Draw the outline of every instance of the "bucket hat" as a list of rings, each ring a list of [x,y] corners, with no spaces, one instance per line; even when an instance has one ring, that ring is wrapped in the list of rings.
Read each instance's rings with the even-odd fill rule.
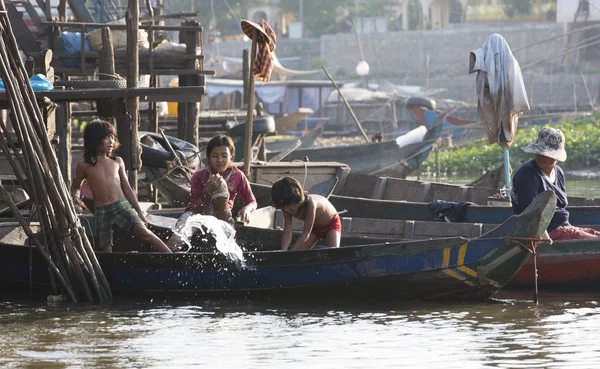
[[[539,131],[537,140],[523,148],[523,151],[527,153],[537,154],[552,158],[552,159],[563,162],[567,159],[567,154],[564,148],[565,138],[564,134],[559,129],[546,127]]]

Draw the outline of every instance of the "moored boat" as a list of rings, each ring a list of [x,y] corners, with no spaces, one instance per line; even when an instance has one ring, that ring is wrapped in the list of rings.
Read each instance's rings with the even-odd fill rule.
[[[283,160],[288,161],[293,161],[297,160],[314,162],[329,161],[335,161],[347,164],[353,172],[367,174],[388,174],[403,178],[407,175],[426,159],[440,135],[443,121],[439,121],[427,130],[422,140],[401,146],[397,144],[396,140],[355,144],[305,148],[296,149],[287,155]],[[267,154],[267,160],[274,157],[280,152],[274,151]]]
[[[339,297],[356,299],[365,298],[420,300],[440,299],[445,300],[485,300],[501,288],[522,266],[530,256],[529,251],[520,244],[519,239],[540,238],[554,211],[554,193],[544,192],[521,215],[512,217],[496,229],[481,237],[471,240],[458,237],[429,240],[394,242],[384,242],[380,240],[353,239],[359,243],[338,248],[316,249],[292,252],[277,250],[282,231],[259,229],[238,232],[238,238],[243,248],[246,268],[216,252],[207,252],[176,254],[115,252],[96,254],[114,294],[161,294],[250,297],[264,296],[285,298],[307,296],[313,299]],[[46,286],[50,283],[46,265],[34,248],[28,247],[26,238],[17,231],[12,233],[11,243],[0,243],[0,278],[3,288],[32,284]],[[136,241],[129,239],[123,242],[130,244]]]

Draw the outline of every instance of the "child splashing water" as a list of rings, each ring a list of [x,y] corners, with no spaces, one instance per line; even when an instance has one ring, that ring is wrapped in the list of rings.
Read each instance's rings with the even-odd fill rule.
[[[281,209],[284,215],[284,229],[281,244],[281,250],[288,250],[292,239],[292,217],[302,220],[304,224],[303,232],[294,244],[291,250],[298,250],[311,249],[320,240],[325,238],[328,247],[339,247],[341,236],[341,221],[336,209],[325,197],[305,192],[300,184],[295,178],[289,177],[284,177],[274,183],[271,190],[272,199],[276,208]]]
[[[230,137],[223,135],[219,135],[210,140],[206,149],[206,155],[208,159],[208,165],[195,173],[191,180],[191,200],[187,206],[185,212],[178,220],[174,228],[174,235],[166,242],[171,250],[180,250],[185,243],[184,239],[192,234],[181,235],[181,230],[183,230],[189,217],[195,214],[211,215],[222,221],[229,222],[232,218],[232,210],[235,198],[239,195],[243,203],[243,207],[237,212],[238,219],[243,222],[249,222],[250,213],[256,209],[257,205],[255,197],[251,190],[249,182],[243,173],[232,164],[235,156],[235,148]]]
[[[84,160],[77,164],[76,175],[72,187],[72,194],[77,213],[81,213],[80,187],[83,180],[87,180],[93,196],[95,210],[96,240],[97,238],[96,249],[107,252],[112,252],[113,242],[112,228],[116,226],[131,231],[141,240],[150,244],[154,251],[171,253],[170,249],[153,233],[146,227],[147,221],[140,207],[135,194],[129,184],[123,160],[114,154],[119,145],[114,127],[108,122],[96,120],[86,125],[84,132]]]

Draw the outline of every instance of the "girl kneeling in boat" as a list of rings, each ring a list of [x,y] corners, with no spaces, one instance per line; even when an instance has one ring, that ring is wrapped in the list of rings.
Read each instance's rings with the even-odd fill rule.
[[[257,203],[254,195],[251,190],[249,182],[243,173],[232,164],[235,156],[235,148],[231,138],[225,135],[219,135],[210,140],[206,149],[206,155],[208,159],[208,165],[194,173],[191,180],[191,200],[186,207],[185,212],[177,221],[175,228],[180,230],[185,225],[186,221],[190,216],[195,214],[212,215],[221,220],[228,222],[232,220],[232,210],[235,198],[239,195],[244,206],[238,211],[237,216],[240,221],[247,223],[249,222],[250,213],[256,209]],[[175,234],[168,240],[167,244],[171,250],[179,250],[179,246],[183,245],[183,241],[179,235]]]
[[[339,247],[341,236],[341,221],[337,211],[327,198],[317,195],[304,192],[302,187],[296,179],[291,177],[284,177],[274,183],[271,190],[272,199],[276,208],[281,209],[284,215],[284,230],[281,243],[281,250],[288,250],[292,239],[292,216],[303,221],[304,221],[304,228],[302,233],[290,250],[296,250],[311,249],[320,239],[325,239],[328,247]]]

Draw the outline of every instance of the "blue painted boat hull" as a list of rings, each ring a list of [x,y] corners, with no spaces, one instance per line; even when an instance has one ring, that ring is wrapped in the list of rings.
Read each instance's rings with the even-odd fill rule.
[[[473,240],[458,237],[427,240],[395,242],[370,241],[378,243],[290,252],[277,250],[282,231],[248,228],[237,233],[238,241],[245,250],[260,250],[244,252],[246,267],[241,267],[220,253],[208,252],[172,254],[150,253],[97,253],[97,257],[114,294],[156,294],[208,296],[296,298],[300,296],[311,298],[370,298],[410,300],[414,299],[477,300],[488,298],[506,284],[528,259],[530,254],[515,238],[540,237],[553,214],[554,194],[548,191],[541,200],[534,201],[531,211],[512,217],[496,229],[481,237]],[[0,291],[15,286],[24,286],[30,283],[41,286],[49,286],[49,277],[46,264],[34,248],[20,245],[0,244]]]

